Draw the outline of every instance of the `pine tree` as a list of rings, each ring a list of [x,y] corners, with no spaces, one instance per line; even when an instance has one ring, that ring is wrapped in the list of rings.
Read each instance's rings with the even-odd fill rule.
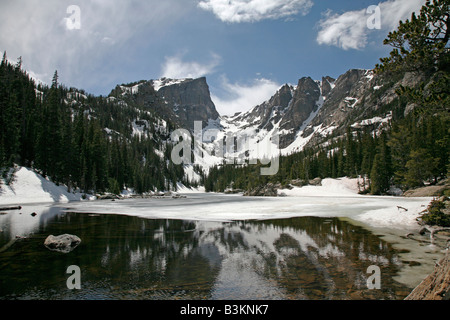
[[[72,182],[77,188],[82,188],[83,165],[85,162],[85,154],[83,150],[84,143],[85,137],[85,118],[82,112],[77,112],[74,116],[73,133],[72,135],[73,143],[72,145],[74,158],[72,162],[71,173],[72,178]]]
[[[358,164],[357,147],[353,137],[353,134],[350,127],[347,127],[346,139],[345,143],[346,157],[345,170],[345,174],[348,176],[356,176],[358,173]]]
[[[428,84],[422,83],[418,88],[400,87],[397,91],[398,95],[420,106],[414,112],[427,112],[432,113],[437,111],[446,112],[450,103],[450,52],[448,46],[450,35],[450,5],[449,0],[428,0],[421,10],[418,16],[413,12],[410,20],[400,21],[397,31],[390,32],[384,44],[394,47],[389,57],[380,59],[381,63],[376,66],[377,73],[415,72],[433,77]]]
[[[384,183],[385,179],[385,175],[383,171],[383,162],[380,154],[376,154],[374,160],[372,168],[370,175],[371,183],[371,193],[375,195],[378,195],[385,191],[385,187]]]
[[[405,71],[429,71],[434,72],[438,70],[448,70],[449,65],[448,48],[446,48],[450,35],[450,7],[449,0],[428,0],[421,10],[418,16],[413,12],[411,19],[404,21],[400,21],[397,30],[390,32],[384,44],[392,46],[394,48],[389,57],[380,59],[382,64],[377,66],[378,71],[391,71],[393,72],[401,70]]]
[[[40,150],[41,153],[46,152],[47,161],[45,164],[45,169],[44,174],[51,176],[56,183],[61,182],[61,177],[63,174],[61,168],[61,150],[62,140],[61,107],[61,101],[60,92],[58,89],[58,74],[56,70],[52,80],[52,85],[49,91],[48,96],[45,102],[44,117],[42,124],[41,138],[41,142],[44,146],[43,150]]]
[[[431,179],[433,175],[431,170],[434,164],[432,159],[427,153],[425,149],[419,149],[417,150],[412,150],[410,156],[410,160],[407,162],[406,167],[407,171],[405,175],[405,184],[410,188],[423,186],[423,182]]]
[[[31,167],[35,157],[35,150],[36,134],[38,126],[36,121],[37,113],[40,103],[36,98],[35,84],[34,81],[30,80],[28,76],[24,74],[22,77],[23,85],[23,90],[21,122],[20,145],[20,154],[21,164],[26,166]]]
[[[372,194],[380,194],[384,193],[389,189],[391,182],[392,173],[391,154],[389,146],[387,144],[387,138],[385,133],[383,132],[379,139],[379,143],[377,149],[377,153],[375,156],[372,167],[370,176],[371,182],[371,190]]]
[[[75,160],[77,155],[74,152],[74,140],[73,135],[74,131],[73,127],[71,114],[69,110],[65,110],[63,117],[63,121],[61,141],[61,167],[60,169],[62,182],[67,186],[69,192],[71,191],[73,180],[73,172],[75,164]]]

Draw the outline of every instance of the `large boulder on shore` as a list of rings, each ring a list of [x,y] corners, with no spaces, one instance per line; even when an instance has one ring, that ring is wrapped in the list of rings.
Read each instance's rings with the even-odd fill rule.
[[[80,238],[74,235],[67,234],[63,234],[58,236],[50,235],[45,239],[44,245],[50,250],[59,252],[64,253],[68,253],[75,249],[81,242]]]

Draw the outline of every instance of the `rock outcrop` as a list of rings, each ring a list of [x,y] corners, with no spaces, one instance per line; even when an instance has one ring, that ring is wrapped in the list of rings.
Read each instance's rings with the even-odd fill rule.
[[[177,118],[177,120],[183,128],[194,130],[194,121],[202,121],[204,126],[210,119],[215,120],[219,118],[219,115],[213,102],[210,95],[210,91],[205,76],[197,79],[187,79],[181,82],[171,85],[165,86],[159,89],[158,96],[162,98],[174,112]]]

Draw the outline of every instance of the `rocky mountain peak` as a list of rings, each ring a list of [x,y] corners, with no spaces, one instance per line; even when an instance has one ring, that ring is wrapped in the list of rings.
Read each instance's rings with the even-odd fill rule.
[[[117,86],[110,95],[121,99],[127,103],[130,102],[153,110],[163,117],[167,118],[180,127],[193,130],[195,121],[200,121],[207,123],[210,119],[215,120],[220,117],[211,98],[209,87],[205,77],[195,79],[186,78],[184,79],[174,79],[164,78],[156,80],[142,81],[135,83],[125,85]]]
[[[278,106],[282,108],[288,108],[291,101],[293,97],[293,88],[291,85],[285,84],[280,88],[277,92],[270,100],[270,104],[273,106]]]
[[[268,100],[246,112],[238,114],[234,119],[234,121],[244,123],[248,126],[251,125],[255,126],[259,129],[271,130],[274,123],[279,122],[284,113],[287,109],[292,100],[293,94],[293,88],[291,85],[285,84]]]
[[[332,88],[326,95],[326,101],[318,114],[312,123],[312,125],[317,125],[322,124],[325,126],[340,126],[344,123],[346,119],[350,121],[349,114],[354,112],[364,99],[363,98],[370,88],[370,82],[373,78],[373,74],[371,71],[362,69],[351,69],[334,81]],[[326,92],[328,85],[325,83],[329,83],[327,78],[323,87]]]
[[[336,79],[326,76],[327,77],[322,77],[321,87],[322,93],[323,96],[326,97],[329,95],[333,88],[334,88]]]
[[[172,109],[181,124],[186,128],[193,129],[195,121],[201,121],[207,124],[210,119],[215,120],[220,117],[211,98],[209,87],[205,77],[202,77],[197,79],[187,79],[168,85],[161,87],[158,91],[158,96],[162,98]]]

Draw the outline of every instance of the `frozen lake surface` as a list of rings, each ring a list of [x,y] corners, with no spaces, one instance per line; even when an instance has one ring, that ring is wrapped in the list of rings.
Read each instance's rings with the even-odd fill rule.
[[[116,201],[107,200],[101,201],[76,202],[59,205],[73,212],[80,212],[110,214],[122,214],[147,218],[218,221],[257,220],[277,219],[306,216],[325,217],[346,217],[362,222],[374,227],[385,227],[398,228],[404,230],[418,228],[416,220],[432,199],[426,198],[410,198],[363,196],[353,194],[337,195],[298,196],[275,197],[244,197],[240,195],[228,195],[208,193],[186,193],[187,198],[174,199],[170,198],[128,199]]]

